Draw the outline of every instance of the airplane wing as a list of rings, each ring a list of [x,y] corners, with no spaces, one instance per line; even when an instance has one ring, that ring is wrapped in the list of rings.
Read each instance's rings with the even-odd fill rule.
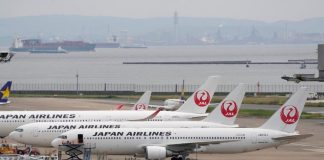
[[[216,144],[232,142],[238,141],[240,140],[234,140],[218,141],[214,140],[216,141],[207,141],[185,142],[173,143],[167,144],[163,144],[159,145],[162,146],[166,147],[169,150],[176,152],[183,151],[191,151],[202,146],[205,146],[211,144]],[[147,145],[143,147],[152,146],[156,146],[156,144],[152,145]]]
[[[168,144],[167,147],[177,146],[181,146],[181,145],[185,146],[186,145],[190,145],[194,144],[194,145],[198,144],[199,146],[203,146],[211,144],[218,144],[222,143],[235,142],[240,140],[227,140],[225,141],[204,141],[198,142],[200,141],[196,142],[188,142],[178,143],[172,144]]]
[[[130,120],[128,121],[146,121],[152,119],[157,116],[159,112],[163,110],[162,108],[158,108],[157,110],[147,117],[142,119]]]
[[[292,142],[307,138],[313,136],[313,134],[304,134],[302,135],[297,135],[285,136],[273,138],[271,139],[278,141],[288,142]]]

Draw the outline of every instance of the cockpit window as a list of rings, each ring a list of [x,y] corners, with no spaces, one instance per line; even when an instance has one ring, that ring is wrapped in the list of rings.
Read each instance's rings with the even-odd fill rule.
[[[23,129],[19,128],[15,129],[16,132],[23,132]]]
[[[67,139],[67,136],[65,135],[61,135],[59,136],[58,137],[58,138],[65,139]]]

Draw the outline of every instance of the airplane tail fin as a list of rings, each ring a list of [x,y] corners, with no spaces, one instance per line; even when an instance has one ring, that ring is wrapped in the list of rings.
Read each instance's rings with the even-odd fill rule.
[[[116,110],[121,110],[124,106],[124,104],[119,104],[116,108]]]
[[[288,99],[285,104],[280,107],[272,116],[269,120],[264,123],[260,128],[267,129],[277,130],[290,133],[294,132],[298,123],[300,116],[302,112],[307,98],[308,92],[306,87],[302,87]]]
[[[0,93],[0,104],[4,104],[9,103],[8,98],[9,98],[11,89],[12,81],[9,81],[1,88]]]
[[[227,125],[233,125],[235,121],[242,103],[246,90],[246,84],[240,83],[232,92],[228,94],[226,98],[221,101],[218,105],[203,121],[219,123]]]
[[[180,112],[193,113],[200,114],[204,114],[206,111],[210,103],[216,89],[217,85],[219,81],[219,76],[210,76],[204,84],[200,86],[200,88],[193,93],[177,111]]]
[[[133,110],[147,110],[148,108],[151,95],[151,91],[146,91],[140,98],[133,106]]]

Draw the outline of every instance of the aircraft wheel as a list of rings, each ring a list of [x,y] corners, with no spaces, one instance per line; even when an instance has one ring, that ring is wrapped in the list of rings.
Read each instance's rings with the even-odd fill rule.
[[[24,151],[20,150],[19,151],[18,149],[17,154],[22,155],[24,155]]]
[[[176,157],[172,157],[171,160],[178,160],[178,158]]]

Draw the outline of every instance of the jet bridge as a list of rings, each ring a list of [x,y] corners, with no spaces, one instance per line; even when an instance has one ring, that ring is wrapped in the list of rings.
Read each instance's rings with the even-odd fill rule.
[[[301,82],[302,81],[313,81],[324,82],[324,44],[318,44],[318,65],[319,77],[315,77],[315,74],[296,74],[291,77],[292,76],[285,76],[287,75],[280,77],[283,79],[289,81],[293,81],[297,83]]]

